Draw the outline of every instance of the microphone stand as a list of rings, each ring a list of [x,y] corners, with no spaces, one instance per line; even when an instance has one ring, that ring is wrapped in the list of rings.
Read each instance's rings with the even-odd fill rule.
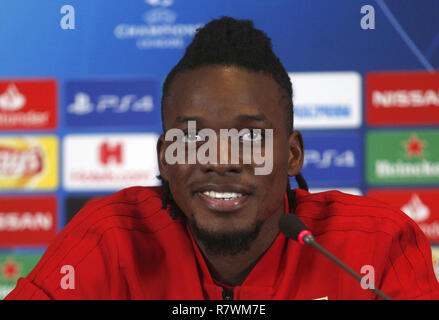
[[[344,270],[356,279],[361,282],[362,278],[361,276],[346,265],[340,260],[316,242],[312,234],[307,234],[302,237],[302,242],[313,247],[330,259],[330,260],[334,262]],[[370,286],[368,283],[363,283],[367,288],[372,291],[384,300],[393,300],[390,298],[380,290]]]

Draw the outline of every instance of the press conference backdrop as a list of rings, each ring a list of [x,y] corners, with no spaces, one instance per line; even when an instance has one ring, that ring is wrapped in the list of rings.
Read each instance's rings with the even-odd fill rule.
[[[18,277],[24,276],[31,270],[54,237],[89,199],[104,196],[125,187],[137,185],[158,185],[154,143],[161,132],[160,106],[161,86],[165,76],[182,56],[196,29],[212,19],[225,16],[250,19],[272,39],[274,49],[291,76],[294,91],[295,127],[303,132],[305,144],[305,162],[303,172],[312,192],[334,189],[381,199],[402,210],[416,221],[431,241],[435,266],[439,276],[439,156],[439,29],[439,1],[419,0],[336,0],[209,0],[91,0],[1,0],[0,8],[0,297],[4,297],[14,286]]]

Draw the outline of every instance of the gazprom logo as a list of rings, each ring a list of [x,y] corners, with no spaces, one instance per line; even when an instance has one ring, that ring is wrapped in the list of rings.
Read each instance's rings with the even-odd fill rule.
[[[342,128],[358,128],[361,124],[361,105],[362,101],[361,86],[361,76],[356,72],[313,72],[309,73],[289,73],[293,87],[293,97],[295,122],[295,126],[299,129],[319,129]]]
[[[321,117],[326,118],[346,118],[351,115],[352,111],[349,105],[299,105],[294,108],[294,113],[296,117],[303,118],[311,118],[313,119]]]

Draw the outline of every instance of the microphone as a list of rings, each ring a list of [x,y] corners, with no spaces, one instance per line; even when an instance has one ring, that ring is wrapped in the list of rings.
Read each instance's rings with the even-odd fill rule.
[[[350,268],[324,248],[316,242],[310,230],[306,226],[296,215],[292,214],[284,214],[279,221],[279,229],[286,237],[299,242],[300,244],[305,245],[303,244],[309,245],[317,249],[321,253],[323,254],[340,267],[347,272],[370,290],[380,297],[385,300],[392,300],[388,296],[378,289],[371,286],[367,283],[362,283],[362,277],[357,273]]]

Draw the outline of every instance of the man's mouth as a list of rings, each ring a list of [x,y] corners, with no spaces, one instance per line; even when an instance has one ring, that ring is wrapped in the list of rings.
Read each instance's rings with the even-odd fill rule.
[[[228,191],[223,191],[206,190],[197,192],[198,197],[206,204],[208,208],[214,211],[232,211],[240,209],[246,202],[250,194],[248,193]]]
[[[223,192],[207,191],[203,191],[202,194],[211,198],[218,199],[227,200],[227,201],[236,199],[243,196],[244,195],[240,193],[230,192]]]

